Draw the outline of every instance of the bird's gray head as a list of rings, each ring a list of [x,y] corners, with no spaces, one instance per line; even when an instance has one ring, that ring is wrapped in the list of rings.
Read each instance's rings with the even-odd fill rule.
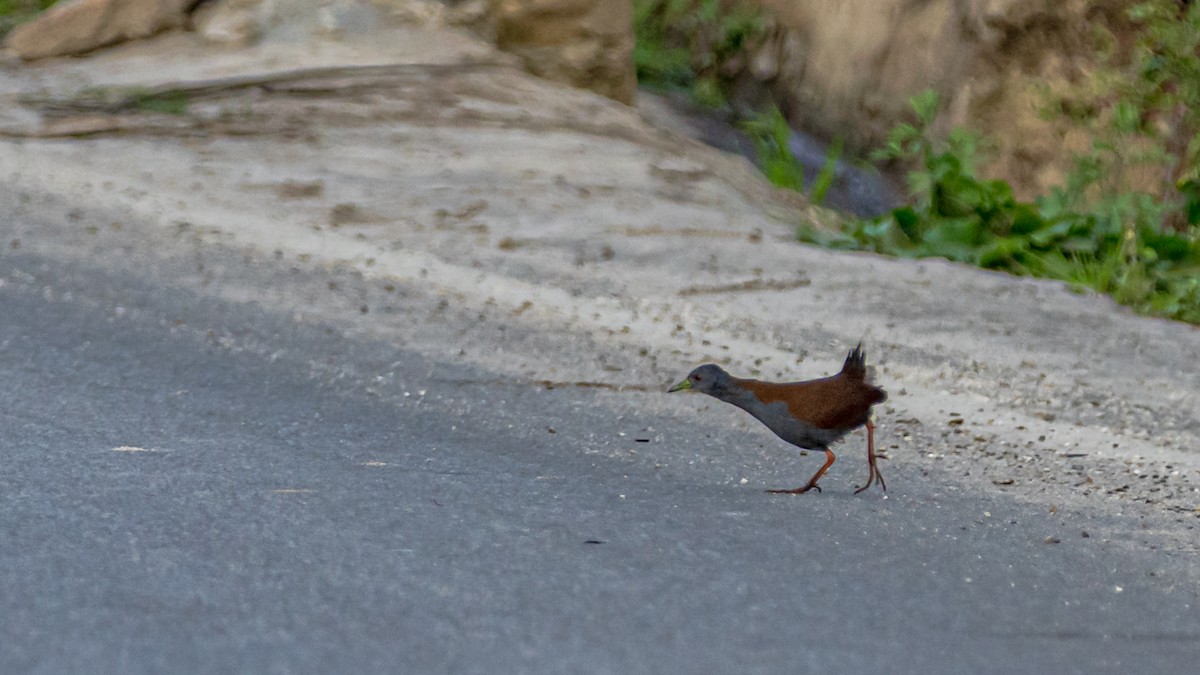
[[[720,367],[714,364],[706,364],[696,368],[682,381],[670,388],[667,392],[673,392],[683,390],[693,390],[723,399],[729,394],[729,389],[733,378]]]

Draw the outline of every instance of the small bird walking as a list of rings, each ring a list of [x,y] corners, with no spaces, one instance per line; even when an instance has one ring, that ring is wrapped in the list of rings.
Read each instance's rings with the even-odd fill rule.
[[[874,449],[874,428],[871,407],[887,399],[887,392],[871,383],[872,372],[866,365],[864,353],[860,342],[848,355],[840,372],[833,376],[801,382],[775,383],[734,377],[715,364],[702,365],[693,370],[686,379],[671,387],[668,391],[694,390],[742,408],[782,439],[801,448],[824,451],[826,462],[802,487],[786,490],[768,490],[769,493],[800,494],[813,489],[822,491],[817,482],[837,458],[828,446],[864,424],[867,428],[869,476],[865,485],[854,491],[859,494],[877,481],[886,493],[886,485],[877,464]]]

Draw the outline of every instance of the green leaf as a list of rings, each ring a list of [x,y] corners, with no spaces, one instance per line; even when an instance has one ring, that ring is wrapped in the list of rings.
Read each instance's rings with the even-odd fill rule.
[[[1047,222],[1043,219],[1037,209],[1028,204],[1018,203],[1014,203],[1012,209],[1012,218],[1010,228],[1011,233],[1015,235],[1025,235],[1030,234],[1046,226]]]
[[[1094,239],[1087,236],[1072,236],[1058,242],[1058,247],[1063,251],[1069,253],[1094,253],[1103,247],[1098,247]]]
[[[1142,125],[1142,118],[1140,110],[1131,101],[1119,101],[1114,108],[1114,124],[1119,131],[1127,133],[1135,132],[1140,130]]]
[[[920,221],[920,215],[912,208],[907,206],[894,209],[890,215],[890,222],[894,221],[897,227],[909,242],[920,240],[920,234],[918,230],[918,224]]]
[[[1006,237],[996,239],[978,250],[975,263],[981,267],[993,269],[1011,269],[1016,266],[1017,258],[1029,252],[1027,239],[1023,237]]]
[[[1150,231],[1142,235],[1142,243],[1144,247],[1153,251],[1158,258],[1174,262],[1189,260],[1200,260],[1200,245],[1195,244],[1184,237],[1171,234],[1164,234]]]
[[[816,244],[826,248],[849,249],[860,248],[859,243],[856,239],[844,232],[827,230],[810,224],[803,224],[798,227],[797,235],[800,240]]]
[[[923,243],[945,244],[959,246],[977,246],[983,242],[983,230],[981,222],[977,217],[962,217],[964,218],[944,219],[939,221],[932,227],[926,229],[922,238]]]
[[[929,126],[933,121],[936,116],[939,105],[940,98],[937,92],[932,89],[927,89],[912,96],[909,100],[909,104],[914,113],[924,126]]]
[[[1072,221],[1064,219],[1053,222],[1045,227],[1030,233],[1029,240],[1034,246],[1044,249],[1064,239],[1072,231]]]
[[[837,176],[836,170],[842,153],[843,143],[839,137],[830,147],[827,153],[821,169],[814,182],[810,198],[814,203],[819,204],[823,203]]]

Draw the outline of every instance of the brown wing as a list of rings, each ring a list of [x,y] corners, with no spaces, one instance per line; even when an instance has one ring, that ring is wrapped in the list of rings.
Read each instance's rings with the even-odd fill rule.
[[[886,399],[886,392],[864,381],[865,370],[852,373],[843,372],[834,376],[810,381],[778,384],[752,380],[743,380],[738,382],[765,404],[781,401],[785,402],[791,414],[808,423],[823,429],[842,429],[856,427],[865,423],[868,419],[871,406]]]

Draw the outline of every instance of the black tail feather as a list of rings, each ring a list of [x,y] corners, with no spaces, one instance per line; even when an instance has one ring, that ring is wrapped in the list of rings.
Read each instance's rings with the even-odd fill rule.
[[[866,364],[865,355],[861,341],[856,347],[849,352],[843,365],[842,372],[850,374],[862,374],[859,376],[865,376],[866,372]]]
[[[873,393],[872,403],[878,403],[887,399],[887,392],[873,384],[874,374],[874,368],[866,364],[865,354],[861,341],[854,349],[849,352],[842,369],[842,373],[849,377],[856,379],[866,384]]]

